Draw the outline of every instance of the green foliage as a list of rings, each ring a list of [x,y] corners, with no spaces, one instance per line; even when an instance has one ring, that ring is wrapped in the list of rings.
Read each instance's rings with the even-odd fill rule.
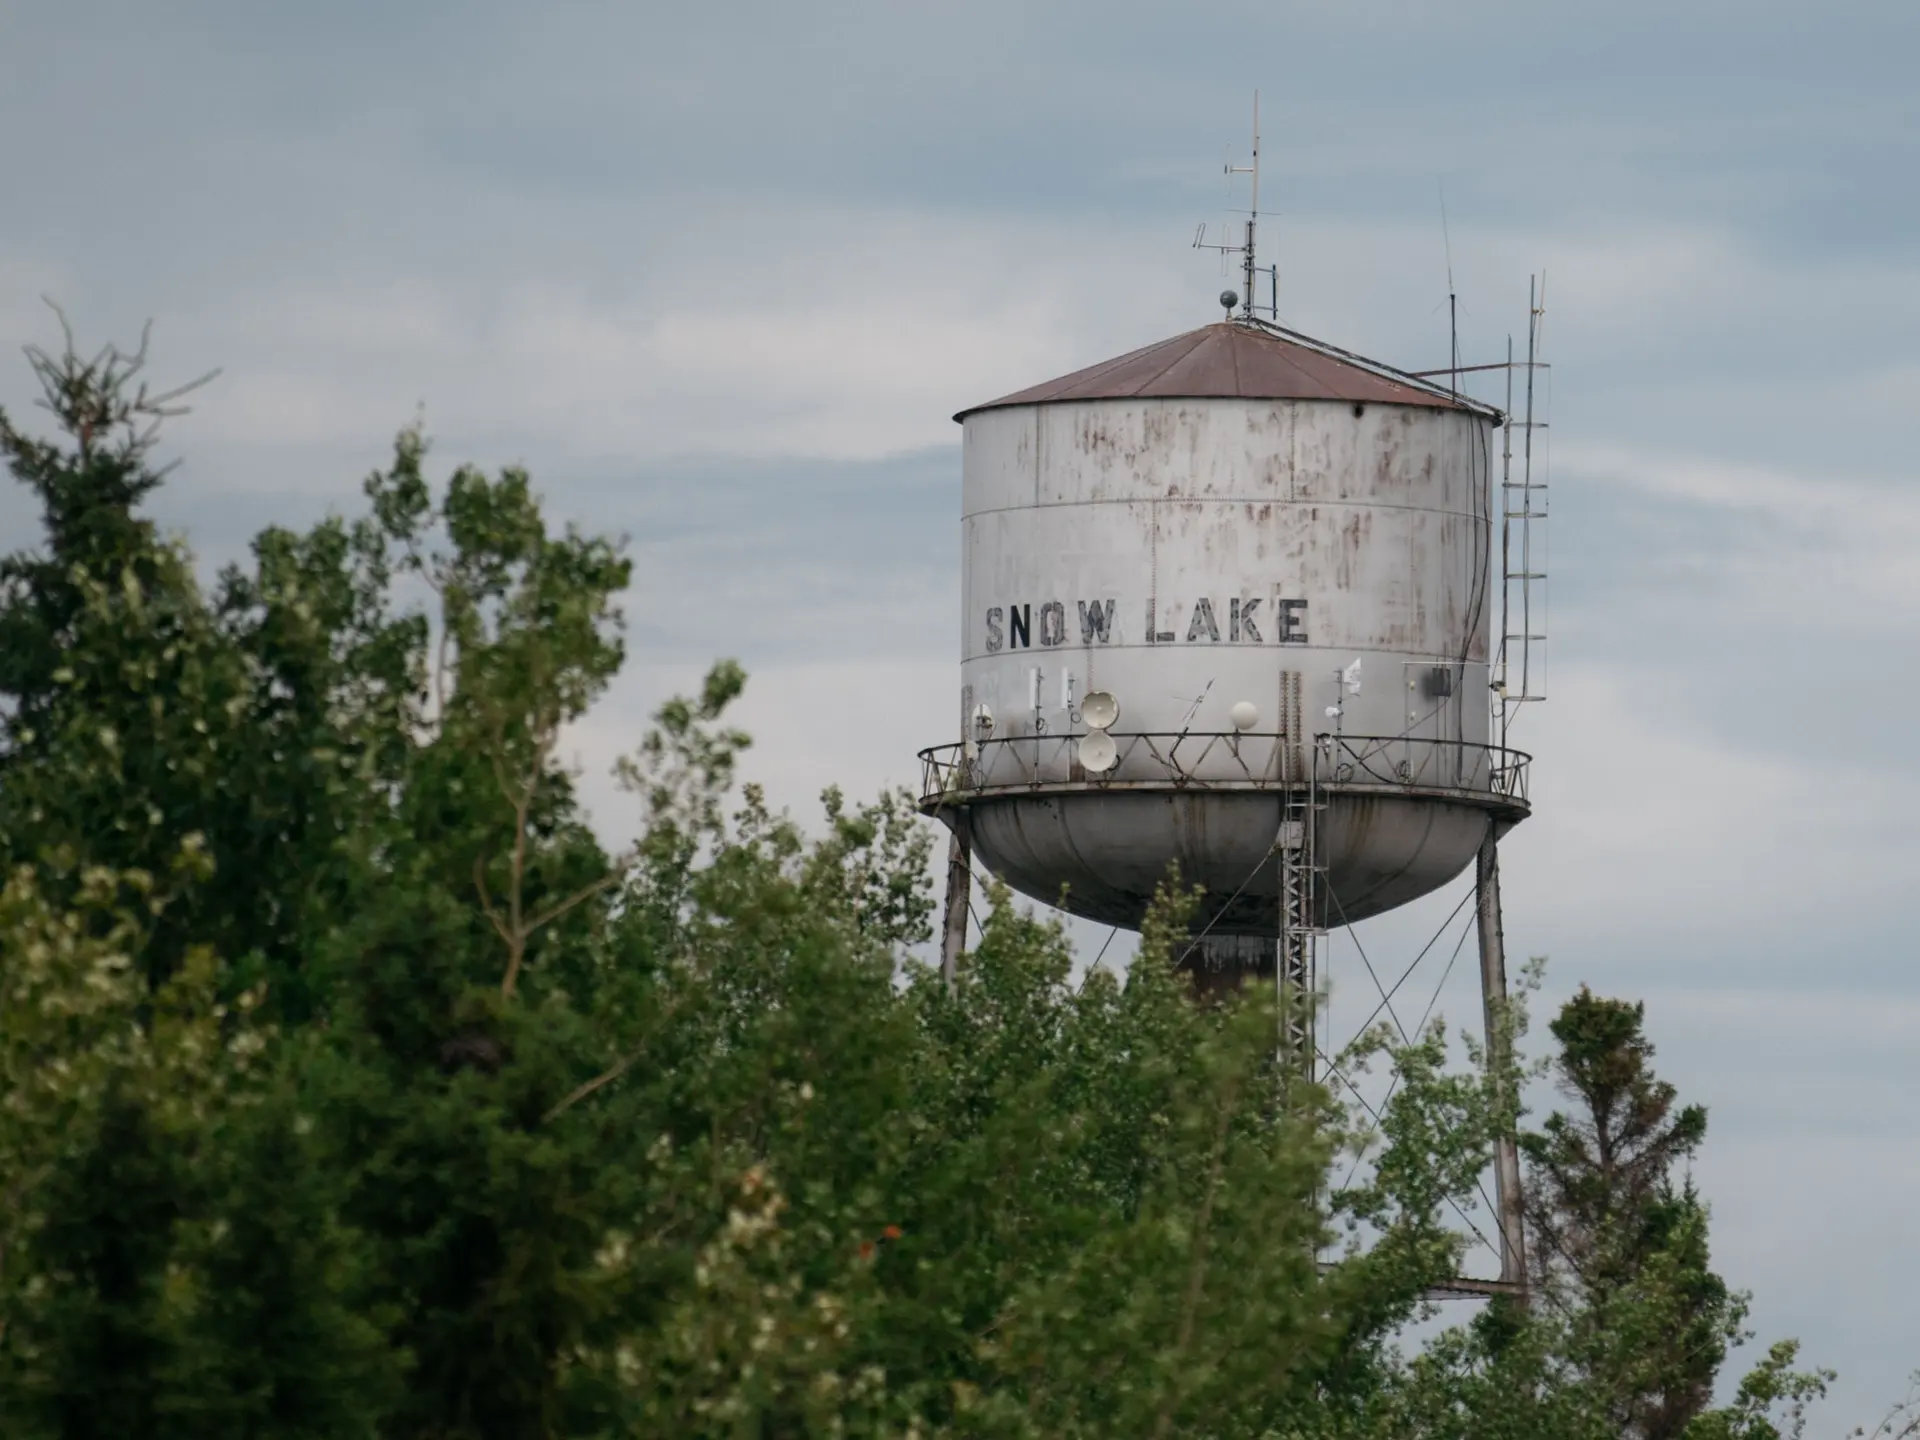
[[[1608,1069],[1624,1042],[1558,1029],[1565,1066],[1639,1125],[1607,1190],[1577,1172],[1585,1130],[1550,1124],[1535,1161],[1554,1167],[1613,1288],[1529,1312],[1502,1306],[1406,1355],[1399,1336],[1465,1254],[1452,1213],[1469,1202],[1519,1077],[1450,1068],[1438,1029],[1399,1046],[1372,1035],[1342,1064],[1391,1068],[1394,1095],[1369,1121],[1277,1066],[1271,996],[1196,1007],[1173,965],[1193,899],[1170,883],[1124,982],[1099,969],[1077,981],[1064,935],[994,892],[978,941],[951,986],[916,959],[931,930],[930,829],[898,793],[861,805],[829,791],[820,833],[808,834],[738,779],[746,739],[725,718],[746,677],[723,661],[696,696],[668,701],[620,772],[646,813],[632,846],[606,853],[555,754],[619,669],[626,561],[617,542],[549,528],[526,474],[460,470],[436,487],[419,430],[403,431],[359,518],[267,533],[210,591],[137,510],[157,482],[148,420],[169,406],[128,390],[141,356],[93,360],[35,356],[59,434],[41,441],[0,416],[0,453],[44,505],[45,544],[0,565],[0,1269],[0,1417],[9,1436],[1602,1436],[1650,1385],[1604,1336],[1651,1337],[1682,1314],[1708,1347],[1728,1340],[1737,1303],[1706,1287],[1705,1208],[1658,1167],[1698,1143],[1641,1071]],[[1751,1437],[1818,1390],[1786,1350],[1688,1435]],[[1335,1187],[1335,1159],[1365,1143],[1374,1162],[1358,1186]],[[1625,1251],[1600,1236],[1630,1211]]]

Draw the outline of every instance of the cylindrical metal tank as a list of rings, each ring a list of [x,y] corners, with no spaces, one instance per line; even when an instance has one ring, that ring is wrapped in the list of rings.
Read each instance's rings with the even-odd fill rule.
[[[1207,892],[1198,922],[1219,934],[1272,935],[1279,908],[1275,838],[1289,797],[1314,800],[1315,908],[1327,924],[1362,919],[1431,892],[1470,864],[1490,824],[1501,830],[1526,814],[1524,759],[1489,745],[1489,618],[1496,607],[1489,477],[1499,413],[1416,379],[1272,327],[1241,321],[1216,324],[963,413],[963,632],[955,738],[923,754],[923,809],[967,826],[976,856],[1019,891],[1090,918],[1136,928],[1170,865]],[[1118,720],[1091,727],[1080,701],[1098,691],[1118,701]],[[1112,761],[1084,744],[1092,727],[1112,735]]]

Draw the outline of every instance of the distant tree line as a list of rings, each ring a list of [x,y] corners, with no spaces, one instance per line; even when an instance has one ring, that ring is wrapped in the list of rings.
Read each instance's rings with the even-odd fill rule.
[[[1402,1335],[1466,1256],[1460,1228],[1520,1075],[1449,1068],[1444,1034],[1368,1035],[1347,1061],[1391,1066],[1396,1086],[1377,1116],[1275,1069],[1271,995],[1196,1006],[1172,962],[1192,899],[1170,883],[1123,981],[1097,967],[1078,981],[1064,936],[997,894],[951,987],[911,958],[930,932],[929,828],[897,793],[860,805],[828,791],[824,830],[807,834],[738,776],[747,738],[726,722],[745,676],[721,662],[697,694],[665,704],[621,773],[646,816],[630,847],[611,855],[590,830],[557,749],[623,664],[620,601],[632,568],[615,540],[549,524],[524,471],[433,478],[421,432],[403,431],[357,517],[264,532],[210,587],[141,509],[159,483],[154,428],[179,399],[144,389],[145,354],[75,352],[29,352],[52,420],[44,436],[0,414],[0,454],[41,505],[43,538],[0,562],[0,1424],[7,1437],[1112,1437],[1746,1440],[1797,1434],[1827,1379],[1775,1344],[1716,1407],[1716,1381],[1745,1332],[1746,1301],[1710,1268],[1707,1210],[1685,1173],[1707,1121],[1652,1072],[1641,1007],[1580,992],[1550,1025],[1563,1108],[1525,1137],[1535,1303],[1494,1302],[1417,1347]]]

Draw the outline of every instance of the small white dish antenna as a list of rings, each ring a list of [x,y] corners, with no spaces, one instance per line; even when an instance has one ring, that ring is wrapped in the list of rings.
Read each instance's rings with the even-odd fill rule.
[[[1103,729],[1096,729],[1080,739],[1077,748],[1077,757],[1082,768],[1088,773],[1102,774],[1114,768],[1118,758],[1118,749],[1113,737]]]
[[[1248,701],[1241,701],[1231,707],[1229,716],[1236,730],[1243,732],[1251,731],[1259,723],[1259,713],[1257,707]]]
[[[1111,728],[1117,721],[1119,714],[1119,705],[1110,693],[1102,691],[1089,692],[1081,701],[1080,713],[1085,724],[1093,731],[1102,732]]]
[[[1338,705],[1327,706],[1324,713],[1327,719],[1338,719],[1343,713],[1342,707]]]
[[[990,708],[984,703],[976,706],[972,716],[973,725],[977,736],[983,739],[991,735],[994,728],[994,719]]]
[[[1341,672],[1341,681],[1348,693],[1353,694],[1360,694],[1362,659],[1357,658]]]

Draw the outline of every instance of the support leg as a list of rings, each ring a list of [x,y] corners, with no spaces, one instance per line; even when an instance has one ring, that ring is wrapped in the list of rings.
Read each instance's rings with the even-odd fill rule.
[[[1491,824],[1479,852],[1477,870],[1477,914],[1485,1027],[1489,1061],[1503,1075],[1511,1059],[1506,1018],[1508,997],[1501,912],[1497,844]],[[1501,1281],[1523,1287],[1527,1281],[1521,1190],[1517,1138],[1509,1131],[1496,1139],[1495,1174],[1501,1256]]]
[[[950,987],[957,978],[959,960],[965,945],[970,904],[971,880],[971,851],[967,817],[963,812],[955,818],[950,842],[941,955],[941,974]]]

